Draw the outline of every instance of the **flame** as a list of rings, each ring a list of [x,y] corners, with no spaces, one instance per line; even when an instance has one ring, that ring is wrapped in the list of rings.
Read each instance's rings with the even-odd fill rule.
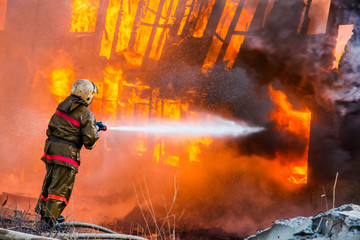
[[[112,114],[113,118],[116,118],[115,115],[117,111],[118,103],[118,99],[119,93],[123,92],[122,84],[120,84],[124,81],[122,77],[123,72],[122,69],[116,68],[110,65],[109,65],[105,68],[104,73],[104,77],[103,81],[104,85],[103,96],[103,106],[105,113]]]
[[[73,0],[72,11],[71,32],[94,32],[96,27],[96,22],[99,5],[99,0]]]
[[[4,30],[5,28],[6,11],[7,7],[7,0],[0,0],[0,30]]]
[[[181,20],[180,25],[178,30],[177,35],[181,35],[185,26],[185,25],[187,22],[190,16],[191,12],[191,6],[193,1],[196,1],[194,0],[187,0],[186,5],[185,3],[185,8],[183,16]]]
[[[103,33],[101,44],[100,52],[100,56],[104,56],[108,59],[110,58],[112,46],[114,38],[116,26],[120,9],[120,1],[118,0],[109,0],[108,6],[106,14],[105,25],[105,29]]]
[[[198,38],[203,37],[204,31],[208,22],[210,15],[211,12],[215,3],[215,0],[208,0],[210,1],[205,1],[205,3],[199,15],[198,19],[193,36]],[[202,2],[204,2],[203,0]]]
[[[122,51],[121,50],[121,54],[125,57],[127,62],[128,68],[136,68],[140,66],[142,64],[143,56],[141,56],[141,55],[129,50],[130,49],[126,49]]]
[[[141,24],[142,25],[138,26],[136,40],[134,48],[135,48],[135,52],[143,56],[149,54],[148,58],[159,60],[164,46],[165,40],[167,39],[169,31],[169,27],[174,23],[174,16],[177,4],[179,0],[169,0],[161,1],[157,0],[155,1],[146,1],[146,7],[145,12],[141,18]],[[156,27],[155,34],[151,40],[152,32],[154,27]],[[149,47],[151,52],[147,53]],[[151,46],[147,46],[150,42]],[[161,6],[160,3],[164,3]],[[161,17],[158,15],[161,14]]]
[[[354,26],[353,24],[351,25],[339,25],[338,31],[338,35],[335,49],[334,50],[334,59],[332,68],[335,69],[337,69],[339,64],[339,62],[342,56],[345,51],[345,47],[350,38],[351,38]]]
[[[160,143],[158,143],[155,145],[154,152],[154,157],[155,161],[159,163],[160,161],[161,156],[165,154],[165,153],[162,146],[164,146]]]
[[[153,43],[150,53],[149,57],[152,59],[159,60],[166,40],[168,36],[169,30],[169,28],[161,28],[157,27],[156,32]],[[159,25],[168,26],[173,25],[174,21],[174,16],[177,4],[178,4],[179,0],[166,0],[162,9],[162,11],[161,15],[166,17],[161,17],[159,20]]]
[[[121,22],[119,27],[118,40],[116,47],[116,52],[120,52],[126,50],[127,50],[132,32],[137,10],[139,4],[139,0],[132,0],[130,1],[123,1],[121,16]]]
[[[168,37],[170,27],[174,24],[174,17],[177,5],[179,0],[151,1],[147,0],[141,5],[139,0],[122,1],[116,0],[110,0],[105,21],[105,30],[101,44],[100,55],[110,58],[114,41],[117,41],[115,52],[124,55],[129,65],[133,67],[139,67],[142,63],[144,56],[152,59],[159,60],[166,40]],[[130,40],[135,33],[135,40],[130,46]],[[140,11],[140,20],[135,21],[136,17]],[[115,33],[117,33],[116,39],[114,40]]]
[[[181,110],[181,104],[180,100],[178,100],[164,99],[163,114],[163,116],[170,118],[168,119],[180,120]]]
[[[156,17],[156,13],[153,12],[159,9],[160,0],[156,0],[154,1],[146,1],[146,5],[147,7],[145,10],[145,14],[142,15],[141,22],[142,23],[138,28],[138,33],[136,37],[135,50],[138,53],[142,56],[144,56],[147,48],[151,33],[153,27],[151,26],[155,23]]]
[[[194,37],[201,38],[203,35],[210,16],[210,14],[215,3],[215,0],[204,1],[198,0],[189,0],[186,4],[185,11],[178,30],[178,35],[181,35],[183,31],[186,24],[191,28],[189,29],[185,29],[187,30],[194,35],[192,36]]]
[[[236,57],[245,39],[245,36],[243,35],[233,35],[230,41],[228,48],[226,52],[223,60],[226,62],[227,62],[227,68],[232,68],[232,67],[235,62]]]
[[[231,36],[230,40],[223,59],[222,60],[227,63],[227,67],[230,68],[232,67],[235,61],[237,55],[245,38],[245,32],[247,32],[250,25],[254,16],[256,9],[259,3],[259,0],[252,1],[246,0],[240,14],[239,18],[237,21],[234,31]],[[236,10],[238,6],[239,2],[235,2],[228,0],[226,3],[225,7],[219,22],[217,26],[216,32],[221,39],[216,36],[214,36],[203,66],[203,72],[206,73],[211,69],[212,69],[220,53],[221,49],[223,45]]]
[[[274,90],[270,84],[269,89],[270,96],[272,100],[276,105],[276,109],[271,113],[270,118],[276,122],[278,130],[287,130],[305,139],[305,140],[309,145],[311,112],[307,108],[304,110],[295,110],[292,105],[288,100],[287,96],[282,92],[278,90]],[[289,176],[288,180],[293,183],[307,183],[307,174],[308,144],[306,149],[301,156],[290,156],[292,158],[292,162],[297,164],[295,165],[293,164],[289,166]],[[290,158],[286,155],[282,155],[278,152],[277,158],[282,162],[286,162],[281,160]]]
[[[203,67],[203,71],[206,72],[214,66],[215,62],[216,62],[225,38],[226,36],[237,6],[240,2],[234,2],[230,0],[227,0],[225,6],[218,24],[216,29],[216,33],[220,36],[221,40],[216,36],[213,37],[212,43],[206,57]]]
[[[192,162],[200,162],[201,147],[208,147],[213,141],[213,139],[211,138],[198,138],[200,139],[190,140],[190,143],[188,147],[189,157],[189,161]]]
[[[143,156],[143,154],[147,151],[146,144],[146,143],[143,138],[137,138],[136,141],[136,150],[138,151],[137,155],[139,156]]]
[[[67,96],[68,98],[70,91],[71,93],[71,87],[73,83],[74,80],[73,71],[71,67],[70,68],[66,68],[56,69],[51,72],[50,79],[50,86],[49,84],[50,92],[53,93],[56,97],[57,101],[59,102],[63,101]]]
[[[111,115],[112,120],[116,120],[118,116],[123,117],[129,117],[133,118],[137,117],[137,122],[141,121],[147,118],[149,114],[149,109],[150,103],[149,99],[141,97],[145,93],[150,90],[150,86],[144,85],[139,81],[134,84],[126,81],[123,75],[123,70],[121,67],[113,66],[109,64],[104,71],[104,77],[103,81],[104,87],[102,100],[105,114]],[[157,89],[152,90],[155,92],[160,91]]]
[[[288,179],[289,182],[297,184],[306,184],[307,182],[307,166],[303,165],[305,166],[294,166],[290,167],[290,171],[291,175]]]
[[[239,19],[235,28],[236,33],[237,32],[244,32],[248,31],[248,29],[251,23],[255,13],[258,3],[259,5],[259,0],[255,0],[257,1],[246,1],[240,15]],[[241,46],[243,43],[245,39],[245,35],[232,35],[231,39],[223,60],[228,63],[227,64],[227,68],[232,68],[233,65],[235,61],[236,57],[240,50]]]
[[[162,140],[156,144],[154,151],[154,157],[156,161],[157,162],[161,162],[164,164],[173,165],[171,166],[178,167],[180,162],[180,157],[177,155],[173,155],[168,153],[171,152],[171,149],[165,149],[167,148],[171,148],[172,146],[168,144],[169,145],[166,145],[164,140]]]
[[[139,4],[139,0],[122,1],[110,0],[107,11],[100,55],[110,58],[112,47],[116,46],[116,52],[121,53],[129,64],[125,67],[131,66],[136,68],[141,65],[142,60],[148,50],[148,57],[157,60],[159,59],[169,30],[168,26],[173,25],[175,11],[178,4],[178,0],[146,1],[143,5]],[[94,101],[93,111],[100,112],[114,121],[120,120],[141,123],[146,123],[150,117],[155,117],[159,123],[164,119],[179,121],[184,118],[196,119],[198,114],[190,111],[190,102],[182,99],[169,99],[161,98],[159,88],[153,88],[142,83],[141,79],[133,79],[130,83],[126,78],[123,65],[108,65],[104,68],[102,81],[95,82],[99,89],[99,94],[94,97],[99,101]],[[137,134],[135,138],[133,152],[139,156],[144,156],[145,152],[153,151],[154,161],[178,167],[182,154],[182,149],[186,148],[187,158],[190,162],[199,162],[202,150],[206,148],[213,142],[213,138],[199,138],[185,141],[173,138],[156,137],[154,147],[147,146],[147,134]],[[277,112],[272,113],[271,118],[277,122],[279,130],[286,129],[296,134],[303,134],[308,140],[308,134],[310,115],[304,115],[299,111],[294,110],[284,94],[270,88],[273,99],[278,105]],[[57,69],[52,72],[51,81],[52,91],[57,97],[58,101],[63,100],[68,95],[73,78],[72,69]],[[190,21],[197,20],[196,27],[192,29],[194,36],[198,37],[202,35],[209,15],[215,1],[204,2],[193,0],[195,14]],[[228,0],[216,30],[219,37],[225,39],[239,3],[238,1]],[[236,32],[246,32],[253,18],[259,0],[253,1],[246,0],[235,28]],[[235,35],[231,37],[224,59],[231,67],[244,39],[244,35]],[[300,165],[305,161],[297,160],[296,165],[288,166],[290,173],[289,181],[302,183],[302,177],[306,175],[306,158],[305,165]],[[224,43],[215,36],[207,56],[212,56],[212,60],[207,57],[208,63],[213,65],[223,44]],[[136,37],[133,50],[129,49],[130,38],[136,28]],[[142,7],[141,24],[135,22],[135,17],[140,7]],[[99,3],[84,1],[89,5],[83,8],[88,12],[92,12],[91,8]],[[188,91],[189,97],[198,93],[192,91]],[[74,1],[74,9],[80,2]],[[113,40],[118,29],[117,40]],[[171,91],[171,83],[168,87]],[[62,86],[68,86],[67,90]],[[153,39],[150,43],[151,34]],[[286,156],[279,156],[280,159]],[[113,41],[117,41],[115,46]]]

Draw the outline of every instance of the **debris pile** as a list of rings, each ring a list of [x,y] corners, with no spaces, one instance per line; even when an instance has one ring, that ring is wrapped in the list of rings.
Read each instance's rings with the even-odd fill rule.
[[[327,212],[319,214],[314,217],[297,217],[292,219],[278,220],[270,228],[260,231],[255,235],[249,237],[245,240],[271,240],[275,239],[288,240],[303,240],[307,239],[328,240],[332,239],[343,240],[360,240],[360,205],[348,204],[330,210]]]

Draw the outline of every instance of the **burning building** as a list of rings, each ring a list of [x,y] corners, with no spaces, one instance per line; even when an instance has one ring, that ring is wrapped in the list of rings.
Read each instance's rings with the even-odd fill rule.
[[[100,91],[91,106],[95,116],[111,126],[127,125],[144,126],[154,123],[178,122],[192,124],[218,123],[215,116],[263,127],[263,131],[239,137],[205,135],[197,136],[185,134],[167,135],[157,133],[108,131],[102,138],[97,149],[90,153],[85,152],[68,215],[76,219],[101,221],[125,218],[137,204],[133,185],[145,177],[147,185],[156,203],[162,204],[161,194],[172,200],[174,175],[180,185],[174,210],[179,214],[185,212],[179,224],[185,228],[221,228],[226,231],[245,235],[277,217],[289,217],[295,214],[309,214],[322,209],[324,200],[320,196],[325,192],[330,198],[335,177],[339,173],[337,203],[360,202],[357,192],[359,166],[357,140],[358,120],[358,51],[359,5],[356,1],[320,0],[155,0],[68,0],[64,1],[48,0],[0,0],[0,32],[1,122],[4,127],[1,148],[1,191],[18,192],[35,197],[39,190],[43,172],[40,160],[47,122],[58,102],[67,97],[74,79],[87,78],[96,83]],[[280,211],[278,206],[287,206]]]

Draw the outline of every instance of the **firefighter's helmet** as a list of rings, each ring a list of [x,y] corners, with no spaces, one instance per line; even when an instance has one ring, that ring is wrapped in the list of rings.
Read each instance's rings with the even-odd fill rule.
[[[71,94],[75,95],[79,97],[84,100],[87,104],[91,104],[92,100],[93,100],[94,94],[98,92],[96,85],[90,81],[86,79],[79,79],[81,80],[77,80],[73,85],[71,89]]]

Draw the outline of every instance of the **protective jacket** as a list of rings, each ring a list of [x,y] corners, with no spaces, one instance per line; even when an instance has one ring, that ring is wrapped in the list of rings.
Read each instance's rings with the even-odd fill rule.
[[[83,145],[88,149],[92,149],[95,145],[99,137],[97,133],[96,120],[91,111],[87,108],[88,104],[78,96],[70,95],[60,104],[51,118],[48,126],[47,133],[48,138],[45,144],[44,154],[41,159],[46,163],[61,165],[72,168],[77,172],[78,168],[80,165],[80,150]]]

